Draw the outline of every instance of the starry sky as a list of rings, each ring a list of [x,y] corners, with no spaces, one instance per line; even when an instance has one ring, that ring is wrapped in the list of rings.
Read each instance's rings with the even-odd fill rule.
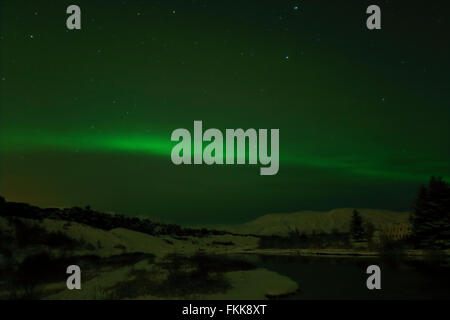
[[[95,209],[150,217],[186,224],[211,223],[240,223],[268,213],[355,207],[408,210],[418,187],[432,175],[450,178],[450,101],[449,22],[444,0],[415,4],[408,1],[311,1],[131,0],[110,0],[44,1],[0,0],[0,193],[10,201],[23,201],[42,206],[90,206]],[[172,131],[179,127],[193,130],[193,120],[202,120],[204,128],[280,128],[280,170],[276,176],[259,176],[259,166],[174,166],[170,159]],[[370,31],[365,27],[367,5],[375,3],[382,9],[382,30]],[[78,4],[82,12],[82,29],[73,31],[66,29],[66,7]]]

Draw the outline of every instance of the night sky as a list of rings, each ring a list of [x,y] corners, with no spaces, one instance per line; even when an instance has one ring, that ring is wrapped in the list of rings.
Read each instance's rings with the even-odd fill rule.
[[[147,216],[185,224],[243,222],[267,213],[354,207],[408,210],[418,187],[432,175],[450,178],[450,79],[448,11],[443,1],[412,3],[408,1],[264,1],[216,1],[86,0],[56,1],[2,0],[0,4],[0,144],[1,194],[11,201],[22,201],[43,206],[90,206],[95,209]],[[179,127],[193,130],[193,120],[202,120],[204,128],[280,128],[280,170],[276,176],[259,176],[259,165],[174,166],[170,159],[172,131]],[[82,30],[70,31],[66,29],[66,7],[71,4],[80,5],[82,12]],[[370,31],[366,28],[366,7],[377,3],[382,9],[382,30]]]

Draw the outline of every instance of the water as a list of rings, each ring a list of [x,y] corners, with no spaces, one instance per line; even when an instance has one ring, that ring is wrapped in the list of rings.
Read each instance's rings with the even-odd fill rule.
[[[267,256],[243,255],[239,258],[251,262],[259,267],[265,268],[286,276],[298,283],[300,288],[298,292],[282,299],[403,299],[450,299],[450,269],[448,262],[438,261],[401,260],[393,258],[306,257],[296,256]],[[381,269],[381,290],[367,290],[366,281],[369,276],[366,272],[367,267],[373,264],[378,265]]]

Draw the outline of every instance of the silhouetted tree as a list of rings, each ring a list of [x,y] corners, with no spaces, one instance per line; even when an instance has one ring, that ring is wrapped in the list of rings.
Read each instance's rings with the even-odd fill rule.
[[[446,248],[450,247],[450,185],[444,181],[439,177],[431,177],[428,186],[421,186],[415,201],[410,219],[413,227],[413,240],[418,247],[429,248]]]
[[[365,234],[363,224],[362,218],[357,210],[354,210],[351,219],[350,228],[350,232],[352,239],[358,241],[358,240],[362,240],[365,238]]]

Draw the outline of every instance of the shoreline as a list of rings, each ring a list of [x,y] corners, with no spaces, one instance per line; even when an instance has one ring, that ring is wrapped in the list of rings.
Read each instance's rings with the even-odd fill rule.
[[[229,254],[253,254],[258,255],[291,256],[311,256],[334,257],[365,257],[369,258],[371,257],[390,256],[389,254],[385,254],[377,251],[368,251],[345,249],[246,249],[242,250],[238,249],[239,250],[231,250],[224,253]],[[424,258],[431,252],[423,250],[406,250],[392,255],[393,256],[398,256],[410,258]],[[440,256],[450,257],[450,250],[442,250],[437,252]]]

